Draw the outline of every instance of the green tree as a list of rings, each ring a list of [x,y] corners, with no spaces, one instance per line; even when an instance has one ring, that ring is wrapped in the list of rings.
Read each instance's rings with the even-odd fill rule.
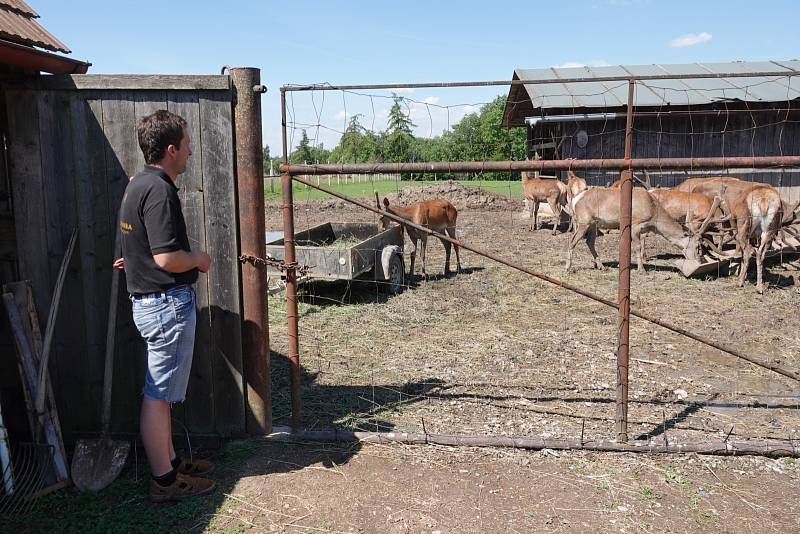
[[[313,163],[313,156],[311,144],[305,129],[302,132],[301,139],[296,149],[292,153],[290,157],[290,161],[296,164]]]
[[[414,139],[412,128],[415,127],[410,118],[401,107],[402,98],[393,93],[393,104],[390,110],[387,129],[384,133],[384,138],[385,144],[384,148],[387,161],[396,162],[412,161],[414,158],[411,150]]]

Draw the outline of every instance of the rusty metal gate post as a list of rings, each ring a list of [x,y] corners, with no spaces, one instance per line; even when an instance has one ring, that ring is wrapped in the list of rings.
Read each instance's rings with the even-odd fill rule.
[[[301,424],[299,342],[298,313],[297,300],[297,275],[294,236],[294,227],[292,177],[288,171],[282,171],[281,176],[283,225],[284,231],[284,261],[286,265],[286,286],[288,357],[290,368],[291,409],[291,427],[294,432],[301,432]],[[282,131],[283,153],[284,164],[288,165],[288,150],[286,136],[286,110],[285,91],[281,88]]]
[[[630,305],[631,236],[633,183],[632,178],[632,170],[630,166],[621,172],[620,205],[620,231],[618,272],[619,270],[618,297],[619,306],[618,325],[617,371],[616,419],[617,441],[623,443],[628,441],[627,427],[628,415],[628,393]],[[632,158],[632,129],[635,81],[631,78],[628,83],[628,95],[624,155],[624,159],[630,162]]]
[[[263,258],[265,254],[265,214],[264,209],[261,94],[265,91],[260,82],[260,68],[231,68],[230,72],[235,94],[234,119],[234,132],[236,147],[236,165],[241,253]],[[265,270],[254,265],[241,264],[242,280],[242,323],[243,362],[247,432],[252,435],[264,435],[272,432],[269,332],[267,314],[267,287]]]

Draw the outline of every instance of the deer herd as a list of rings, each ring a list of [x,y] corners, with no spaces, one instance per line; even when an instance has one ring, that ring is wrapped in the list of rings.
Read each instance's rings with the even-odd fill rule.
[[[632,251],[636,250],[638,271],[644,269],[644,234],[656,232],[678,248],[687,259],[700,261],[707,247],[721,257],[742,257],[737,284],[743,287],[751,258],[755,255],[757,270],[756,285],[758,293],[763,293],[763,264],[766,253],[780,232],[800,217],[797,212],[800,201],[791,205],[783,201],[775,188],[767,184],[742,180],[732,177],[704,177],[687,179],[675,188],[634,188],[632,202],[631,238]],[[597,268],[606,269],[595,250],[595,241],[601,230],[620,229],[620,180],[607,187],[588,187],[584,179],[569,171],[566,185],[556,177],[542,178],[536,173],[522,172],[523,193],[530,213],[530,230],[539,229],[539,204],[547,202],[554,217],[553,234],[557,233],[563,212],[569,216],[571,236],[567,248],[566,269],[571,270],[574,249],[584,238]],[[384,197],[383,207],[375,194],[379,209],[454,239],[458,211],[448,200],[440,199],[417,202],[404,207],[394,206]],[[425,260],[428,234],[404,224],[412,243],[410,274],[414,274],[414,264],[419,241],[423,276],[427,279]],[[440,238],[446,252],[445,275],[449,274],[451,245],[455,250],[458,273],[461,269],[459,246]],[[380,222],[385,229],[393,221],[388,217],[382,215]],[[736,244],[733,252],[722,248],[729,242]],[[707,238],[710,230],[716,239]]]

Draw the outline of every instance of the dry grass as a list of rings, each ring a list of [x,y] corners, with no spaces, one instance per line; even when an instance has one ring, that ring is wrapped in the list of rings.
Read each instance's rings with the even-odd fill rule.
[[[466,272],[450,278],[441,277],[444,253],[437,241],[429,244],[428,272],[435,275],[428,283],[417,280],[401,295],[386,299],[372,282],[307,284],[302,290],[300,330],[301,362],[306,373],[303,392],[304,420],[308,426],[340,425],[361,429],[565,437],[614,438],[616,311],[471,253],[461,255]],[[713,441],[730,434],[736,439],[792,439],[800,422],[800,398],[792,381],[635,318],[631,330],[629,435],[634,438],[680,441]],[[795,273],[772,266],[766,280],[775,285],[760,297],[752,284],[738,290],[732,278],[687,281],[671,264],[673,248],[658,237],[648,242],[649,270],[632,276],[634,307],[709,337],[734,344],[753,355],[793,370],[800,367],[800,319],[795,312],[800,292],[794,282]],[[588,251],[581,243],[575,257],[576,272],[564,272],[566,233],[550,237],[548,229],[531,233],[515,211],[461,210],[459,225],[472,245],[616,300],[617,272],[591,270]],[[282,293],[270,298],[272,350],[285,355],[285,318]],[[617,256],[617,233],[598,239],[599,254],[608,264]],[[298,229],[326,221],[326,213],[299,207]],[[372,214],[355,209],[337,212],[337,220],[372,221]],[[278,360],[275,370],[276,392],[286,402],[285,369]],[[279,418],[288,416],[286,404],[275,412]]]

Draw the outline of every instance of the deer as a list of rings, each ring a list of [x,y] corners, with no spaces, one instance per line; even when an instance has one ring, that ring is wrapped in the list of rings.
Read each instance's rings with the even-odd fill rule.
[[[575,229],[569,243],[566,267],[567,271],[571,271],[573,251],[579,241],[585,237],[588,248],[593,257],[594,266],[602,270],[607,269],[599,259],[594,245],[598,229],[620,229],[620,196],[619,189],[605,188],[593,188],[582,191],[572,199],[572,206]],[[631,231],[632,247],[636,249],[638,254],[637,271],[644,271],[644,249],[640,236],[645,233],[652,232],[658,233],[680,248],[687,259],[700,259],[700,237],[705,229],[706,223],[694,234],[687,234],[682,226],[673,220],[660,204],[645,189],[635,188],[633,193]]]
[[[572,199],[576,197],[581,192],[587,190],[587,185],[586,180],[578,176],[569,169],[567,172],[568,179],[566,189],[566,204],[564,208],[570,216],[570,222],[568,230],[570,232],[574,231],[574,217],[572,205]]]
[[[723,185],[725,189],[724,200],[727,205],[723,204],[722,206],[725,210],[733,203],[742,192],[762,187],[773,187],[763,182],[747,181],[732,177],[721,176],[723,177],[707,177],[691,178],[686,180],[674,188],[676,190],[699,193],[713,198],[720,190]],[[800,205],[800,199],[792,205],[782,199],[782,224],[785,225],[792,223],[795,217],[795,213]]]
[[[457,209],[446,199],[438,199],[416,202],[404,207],[390,205],[388,198],[383,198],[383,209],[387,212],[397,216],[441,234],[445,234],[456,240],[456,225],[458,213]],[[428,277],[426,270],[426,253],[428,234],[402,223],[403,230],[407,232],[413,246],[410,256],[410,264],[409,275],[413,277],[418,241],[422,243],[421,254],[423,278],[427,281]],[[439,237],[444,247],[446,256],[444,270],[444,275],[449,277],[450,269],[451,243]],[[378,219],[383,230],[387,230],[393,220],[383,215]],[[452,244],[456,257],[456,272],[461,273],[461,265],[458,245]],[[376,191],[376,202],[380,211],[381,206],[378,194]]]
[[[738,281],[738,286],[743,288],[752,255],[755,253],[757,272],[756,288],[759,294],[764,294],[763,275],[763,263],[766,254],[781,227],[783,216],[783,203],[780,196],[776,190],[770,186],[751,188],[740,193],[730,207],[731,220],[736,232],[737,250],[742,250],[742,261]],[[753,245],[753,241],[757,241],[757,247]]]
[[[724,212],[732,211],[732,205],[742,193],[763,187],[772,188],[772,186],[761,182],[746,181],[733,177],[722,176],[718,177],[701,177],[688,179],[676,186],[676,190],[699,193],[712,198],[722,190],[723,202],[721,206]],[[790,204],[781,199],[782,215],[781,226],[786,227],[794,223],[798,217],[797,212],[800,207],[800,198],[796,203]],[[741,250],[737,242],[735,255]],[[784,228],[789,234],[794,233],[791,229]],[[721,241],[719,248],[725,243]]]
[[[554,221],[552,235],[556,234],[559,225],[562,207],[566,202],[566,186],[557,178],[542,179],[538,177],[538,173],[531,173],[524,171],[521,173],[524,196],[528,203],[528,207],[531,219],[529,231],[538,230],[538,211],[540,202],[547,202],[554,216]]]
[[[709,197],[703,194],[665,188],[648,189],[649,194],[656,199],[673,220],[680,223],[684,223],[695,231],[708,216],[714,203],[714,196]],[[719,205],[711,215],[715,220],[720,221],[725,217]]]

